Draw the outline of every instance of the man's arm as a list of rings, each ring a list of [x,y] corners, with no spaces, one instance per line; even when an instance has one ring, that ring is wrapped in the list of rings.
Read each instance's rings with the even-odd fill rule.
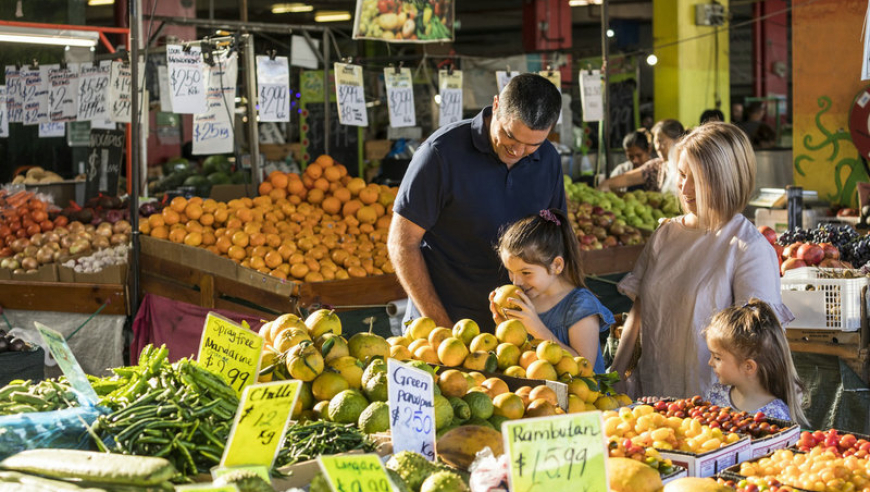
[[[398,214],[394,213],[388,238],[388,250],[390,259],[394,267],[400,282],[414,304],[422,315],[434,319],[436,325],[449,328],[453,325],[433,285],[420,248],[425,229]]]

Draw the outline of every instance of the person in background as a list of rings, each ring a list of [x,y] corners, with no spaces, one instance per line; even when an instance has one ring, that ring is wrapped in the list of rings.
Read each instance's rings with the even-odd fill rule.
[[[756,159],[748,138],[736,126],[725,123],[708,123],[696,129],[677,144],[673,154],[678,166],[678,184],[684,215],[663,222],[648,240],[631,273],[620,282],[618,289],[634,300],[611,367],[623,376],[632,357],[636,341],[640,335],[642,353],[637,368],[630,376],[636,395],[662,396],[682,398],[705,394],[713,385],[715,376],[708,364],[710,357],[703,331],[714,314],[730,306],[741,305],[753,297],[768,302],[782,324],[795,319],[782,302],[778,261],[773,249],[761,233],[741,214],[755,189]]]
[[[777,319],[776,314],[767,303],[753,298],[741,307],[730,307],[715,315],[710,324],[703,332],[711,355],[709,362],[718,381],[707,392],[705,399],[721,407],[729,407],[752,414],[762,412],[766,416],[800,423],[805,428],[809,426],[803,411],[804,406],[800,395],[805,389],[797,374],[784,330]]]
[[[731,115],[731,122],[734,124],[738,124],[743,121],[744,115],[744,104],[736,102],[732,104]]]
[[[605,191],[613,189],[627,188],[632,186],[643,185],[646,191],[665,191],[676,193],[676,173],[671,169],[672,165],[669,161],[669,153],[671,149],[682,137],[685,131],[683,126],[678,120],[666,119],[655,124],[652,129],[653,143],[658,157],[647,162],[641,167],[606,180],[598,185],[598,189]]]
[[[610,175],[611,178],[625,173],[638,168],[651,159],[652,148],[650,132],[643,128],[639,129],[626,135],[622,142],[625,155],[627,160],[614,168]]]
[[[701,115],[700,120],[700,124],[702,125],[709,122],[724,122],[725,120],[724,114],[721,110],[717,109],[706,109]]]
[[[535,74],[522,74],[513,78],[493,100],[493,105],[484,109],[474,118],[440,128],[419,147],[400,186],[388,238],[388,251],[399,279],[410,299],[405,320],[429,316],[438,326],[451,327],[457,321],[467,318],[478,322],[482,331],[495,331],[486,296],[494,289],[510,281],[493,248],[502,227],[544,209],[567,209],[560,155],[547,138],[559,117],[562,101],[558,89],[545,78]]]
[[[498,253],[513,283],[522,289],[519,298],[509,298],[518,308],[504,310],[508,319],[519,319],[533,338],[557,342],[573,356],[582,356],[592,363],[595,373],[603,373],[605,368],[600,346],[599,334],[608,330],[615,320],[613,315],[586,286],[578,242],[566,215],[558,209],[551,209],[523,219],[510,226],[501,237],[498,244]],[[493,302],[494,292],[489,297],[493,320],[498,324],[505,320]]]
[[[764,149],[774,147],[776,140],[776,132],[772,127],[763,121],[766,113],[765,106],[761,101],[753,101],[746,109],[746,120],[737,125],[746,133],[755,149]]]

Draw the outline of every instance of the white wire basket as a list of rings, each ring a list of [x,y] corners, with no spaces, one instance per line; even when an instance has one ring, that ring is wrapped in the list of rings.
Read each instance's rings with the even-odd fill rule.
[[[781,280],[781,290],[783,302],[795,316],[795,320],[788,325],[789,328],[847,331],[857,331],[861,328],[862,315],[861,302],[867,302],[865,289],[870,283],[869,277],[861,276],[854,278],[825,278],[832,275],[839,276],[837,269],[806,267],[787,271]]]

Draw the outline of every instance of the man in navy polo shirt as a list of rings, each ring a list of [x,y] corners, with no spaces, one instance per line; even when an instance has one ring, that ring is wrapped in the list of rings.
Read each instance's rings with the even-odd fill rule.
[[[389,254],[400,281],[410,297],[406,320],[425,316],[433,319],[438,326],[451,327],[460,319],[469,318],[477,322],[483,331],[494,332],[488,297],[493,289],[510,281],[494,249],[500,231],[515,221],[548,208],[566,209],[560,156],[547,137],[558,119],[561,108],[561,94],[550,81],[536,74],[522,74],[513,78],[489,106],[473,118],[443,127],[430,136],[415,153],[397,196],[388,242]]]

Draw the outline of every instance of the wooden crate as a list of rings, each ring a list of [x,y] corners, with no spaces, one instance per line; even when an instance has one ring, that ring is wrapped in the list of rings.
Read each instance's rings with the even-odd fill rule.
[[[109,302],[100,314],[125,315],[129,313],[127,299],[127,286],[120,284],[101,284],[54,282],[34,282],[3,280],[0,284],[0,305],[7,309],[21,310],[50,311],[77,313],[94,313],[108,300]]]
[[[645,244],[607,248],[599,250],[581,251],[580,255],[584,270],[586,274],[597,275],[603,275],[630,272],[633,268],[643,249]]]

